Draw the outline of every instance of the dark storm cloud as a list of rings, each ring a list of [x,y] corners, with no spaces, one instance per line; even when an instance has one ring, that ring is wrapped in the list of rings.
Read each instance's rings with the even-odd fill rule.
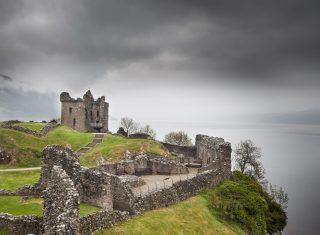
[[[158,68],[165,68],[177,70],[190,71],[198,77],[217,77],[270,81],[276,83],[299,82],[296,84],[319,85],[320,62],[320,30],[319,1],[300,1],[296,0],[280,1],[170,1],[42,1],[6,1],[2,0],[0,4],[0,69],[5,72],[27,80],[32,78],[23,78],[24,72],[31,69],[46,72],[42,67],[53,67],[62,73],[67,70],[78,72],[77,83],[85,82],[86,79],[99,79],[105,71],[121,68],[140,61]],[[172,62],[166,57],[153,65],[151,62],[166,53],[175,58],[183,58]]]
[[[6,81],[12,81],[12,78],[10,76],[2,74],[0,74],[0,78]]]

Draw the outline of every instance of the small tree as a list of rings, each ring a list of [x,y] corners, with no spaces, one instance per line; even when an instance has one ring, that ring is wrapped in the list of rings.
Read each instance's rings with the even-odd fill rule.
[[[120,127],[122,127],[127,133],[129,135],[136,132],[139,128],[139,124],[136,122],[131,118],[127,117],[122,117],[120,123]]]
[[[288,203],[289,199],[288,194],[281,186],[279,187],[276,185],[269,184],[269,192],[271,196],[277,203],[281,205],[281,207],[285,210],[287,210],[288,206]]]
[[[165,136],[164,142],[171,144],[183,146],[188,146],[192,145],[192,143],[191,139],[186,133],[182,131],[177,131],[179,132],[171,132],[166,135]]]
[[[261,181],[264,180],[265,169],[264,168],[260,160],[262,156],[262,154],[260,148],[256,146],[255,145],[251,140],[245,140],[243,141],[242,141],[236,146],[234,158],[235,164],[235,169],[238,170],[243,173],[254,176],[257,180]]]
[[[143,133],[150,135],[154,140],[156,136],[156,134],[155,130],[150,127],[150,125],[146,124],[148,125],[146,125],[140,129],[140,132]]]

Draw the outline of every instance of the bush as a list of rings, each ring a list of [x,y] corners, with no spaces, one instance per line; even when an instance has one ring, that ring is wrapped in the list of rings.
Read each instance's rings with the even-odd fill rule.
[[[170,144],[182,146],[191,146],[192,144],[191,138],[188,135],[188,134],[182,131],[177,131],[179,132],[171,132],[165,135],[164,142]]]
[[[248,176],[239,172],[234,172],[231,179],[224,182],[214,189],[207,192],[206,196],[213,211],[222,219],[233,222],[238,224],[247,230],[249,234],[257,234],[274,233],[282,231],[286,224],[287,218],[285,212],[278,203],[274,201],[270,195],[264,190],[254,177]]]

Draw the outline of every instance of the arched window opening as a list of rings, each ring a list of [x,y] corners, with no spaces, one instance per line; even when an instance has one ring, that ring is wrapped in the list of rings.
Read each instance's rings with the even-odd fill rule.
[[[74,117],[73,122],[73,128],[75,128],[76,124],[76,119]]]
[[[100,118],[100,114],[98,110],[97,113],[97,118]]]
[[[90,111],[90,115],[91,121],[93,118],[93,113],[94,112]]]
[[[69,114],[73,113],[72,112],[72,107],[70,107],[69,110]]]

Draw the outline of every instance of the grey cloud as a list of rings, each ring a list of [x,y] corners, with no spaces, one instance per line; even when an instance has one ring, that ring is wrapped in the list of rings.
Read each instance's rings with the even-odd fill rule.
[[[21,1],[1,1],[1,21],[0,70],[20,75],[31,67],[40,70],[43,63],[54,66],[61,71],[68,70],[75,71],[84,75],[77,78],[77,83],[86,84],[86,79],[99,79],[105,71],[121,68],[140,61],[147,64],[162,54],[167,52],[185,59],[176,63],[171,69],[181,69],[194,73],[197,78],[208,77],[236,78],[240,80],[250,79],[252,81],[269,82],[277,84],[283,80],[285,84],[292,82],[303,84],[320,85],[318,77],[320,73],[320,56],[319,5],[318,1],[275,1],[268,1],[123,1],[31,1],[24,5]],[[297,81],[290,78],[292,74],[305,74],[307,71],[317,76],[305,76]],[[156,64],[158,69],[167,66],[166,61]],[[56,61],[64,61],[62,66]]]
[[[6,81],[12,81],[12,78],[9,76],[4,74],[0,74],[0,78]]]

